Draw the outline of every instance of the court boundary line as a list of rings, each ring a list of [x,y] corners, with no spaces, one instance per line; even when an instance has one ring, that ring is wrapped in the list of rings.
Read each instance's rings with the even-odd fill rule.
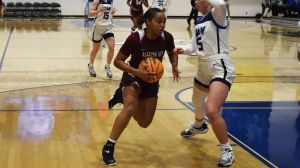
[[[120,111],[123,109],[114,109],[104,108],[100,108],[98,109],[72,109],[74,110],[62,109],[30,109],[14,110],[10,110],[0,109],[0,112],[89,112],[106,111]],[[185,108],[173,108],[175,109],[168,108],[162,109],[164,108],[158,108],[155,110],[164,111],[177,111],[188,110]]]
[[[11,92],[16,91],[28,90],[33,89],[38,89],[48,87],[64,86],[65,85],[82,84],[94,83],[103,82],[107,82],[107,80],[103,79],[97,79],[94,81],[88,81],[68,83],[62,83],[50,85],[37,86],[33,87],[21,88],[17,89],[7,90],[0,91],[0,94],[3,93]],[[267,81],[241,81],[239,82],[234,82],[237,83],[276,83],[290,83],[294,84],[299,82],[285,82]],[[192,78],[194,78],[194,76],[184,76],[186,77],[181,77],[181,79]],[[120,81],[120,79],[112,79],[108,81]],[[173,80],[173,77],[164,77],[162,80],[165,78],[172,78]],[[239,77],[249,77],[249,76],[236,76]],[[3,73],[11,73],[9,72],[2,72]],[[272,77],[270,76],[262,76],[265,77]],[[292,76],[295,77],[300,77],[300,76]],[[192,111],[193,111],[193,109],[189,109]],[[251,76],[250,77],[254,77],[255,76]],[[1,71],[1,69],[0,68],[0,73]],[[282,77],[284,76],[279,76]],[[91,77],[86,77],[89,78]]]
[[[264,163],[265,165],[270,167],[271,166],[275,168],[279,168],[277,166],[267,159],[265,158],[254,150],[245,144],[237,138],[228,132],[226,133],[228,134],[230,139],[238,144],[239,144],[239,146],[245,150],[253,156]],[[186,103],[182,101],[181,102],[180,95],[181,93],[187,90],[192,89],[192,87],[188,87],[183,89],[182,89],[178,91],[175,95],[175,99],[192,112],[194,112],[194,110],[191,106]]]
[[[0,73],[2,68],[3,63],[6,53],[6,52],[8,48],[9,43],[11,38],[12,32],[13,34],[14,27],[11,27],[11,28],[8,39],[7,39],[4,49],[0,63]]]

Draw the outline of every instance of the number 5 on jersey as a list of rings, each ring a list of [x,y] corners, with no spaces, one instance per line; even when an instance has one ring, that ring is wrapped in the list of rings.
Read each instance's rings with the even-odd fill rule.
[[[199,51],[203,51],[203,43],[201,42],[202,38],[201,35],[204,34],[204,33],[206,26],[202,27],[196,29],[196,43],[198,47],[198,48]]]

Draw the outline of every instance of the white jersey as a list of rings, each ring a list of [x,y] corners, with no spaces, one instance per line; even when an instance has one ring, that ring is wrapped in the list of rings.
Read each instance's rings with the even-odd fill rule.
[[[113,4],[113,0],[100,0],[99,4],[98,4],[96,9],[100,9],[98,8],[103,7],[105,8],[105,11],[104,12],[100,12],[95,18],[95,23],[98,24],[105,25],[112,24],[112,19],[113,15],[112,17]]]
[[[209,12],[196,22],[195,31],[192,40],[193,46],[194,44],[195,53],[204,59],[213,55],[228,55],[228,31],[227,26],[222,26],[217,23],[214,18],[212,12]]]
[[[167,10],[168,4],[168,0],[153,0],[152,3],[151,7],[154,8],[158,8],[162,10],[165,9],[163,10]]]
[[[224,0],[207,0],[214,8],[200,19],[196,22],[194,34],[193,33],[192,41],[188,47],[189,48],[184,49],[184,53],[188,54],[189,53],[195,52],[197,56],[199,56],[198,68],[197,72],[195,76],[195,82],[204,87],[208,88],[211,83],[215,81],[219,81],[225,84],[230,88],[235,76],[234,66],[229,56],[228,45],[228,32],[226,14],[226,5]]]
[[[104,7],[105,9],[105,11],[99,13],[95,18],[95,22],[93,27],[92,40],[94,42],[101,42],[104,37],[104,39],[109,37],[113,34],[112,17],[113,4],[113,0],[100,0],[99,4],[98,4],[96,9],[99,9],[99,7]],[[109,35],[107,37],[107,34],[111,34]]]

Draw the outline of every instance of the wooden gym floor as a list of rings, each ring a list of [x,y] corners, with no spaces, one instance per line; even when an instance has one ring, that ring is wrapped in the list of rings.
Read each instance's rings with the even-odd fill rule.
[[[105,167],[101,162],[101,148],[108,138],[115,116],[122,110],[122,105],[118,105],[109,111],[107,107],[107,102],[118,86],[121,75],[121,71],[113,67],[113,80],[106,80],[103,70],[106,59],[107,50],[105,44],[99,53],[96,63],[97,78],[90,78],[87,71],[87,66],[91,44],[89,37],[91,23],[82,19],[46,20],[42,21],[28,20],[4,20],[0,21],[0,159],[0,168],[94,168]],[[299,165],[300,140],[293,137],[300,137],[299,121],[300,107],[300,66],[296,56],[297,48],[300,43],[298,31],[264,23],[257,23],[252,20],[231,20],[229,31],[230,55],[235,63],[237,75],[223,110],[224,117],[228,123],[230,140],[235,152],[235,162],[232,167],[240,168],[267,167],[291,167]],[[211,129],[206,135],[198,135],[190,139],[184,139],[180,137],[180,132],[189,124],[188,120],[193,120],[193,107],[191,103],[191,88],[197,64],[197,57],[181,55],[179,61],[179,67],[182,72],[182,80],[177,83],[173,83],[167,56],[164,61],[165,73],[160,85],[158,108],[152,125],[146,129],[141,128],[132,119],[116,146],[115,157],[117,161],[117,167],[126,168],[173,168],[216,167],[219,150],[218,143]],[[190,36],[185,19],[168,19],[166,30],[172,33],[177,47],[186,45]],[[129,19],[115,19],[116,54],[130,32],[131,23]],[[287,125],[280,132],[292,132],[294,135],[285,135],[288,143],[277,145],[276,137],[279,125]],[[276,146],[290,147],[292,151],[283,151]],[[284,117],[277,116],[281,111],[286,112]],[[261,103],[268,104],[262,107]],[[282,103],[288,106],[277,105]]]

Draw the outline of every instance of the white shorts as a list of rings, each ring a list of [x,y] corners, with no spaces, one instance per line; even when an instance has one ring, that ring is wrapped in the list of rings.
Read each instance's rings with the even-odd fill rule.
[[[112,26],[111,24],[99,24],[95,23],[94,26],[92,36],[92,40],[95,42],[100,42],[103,38],[104,35],[109,33],[113,33]]]
[[[233,81],[235,77],[235,73],[234,66],[230,58],[222,57],[219,59],[217,59],[209,61],[200,60],[198,66],[198,70],[196,74],[195,79],[194,81],[201,86],[205,88],[209,88],[209,85],[214,81],[219,81],[225,84],[230,88]]]

